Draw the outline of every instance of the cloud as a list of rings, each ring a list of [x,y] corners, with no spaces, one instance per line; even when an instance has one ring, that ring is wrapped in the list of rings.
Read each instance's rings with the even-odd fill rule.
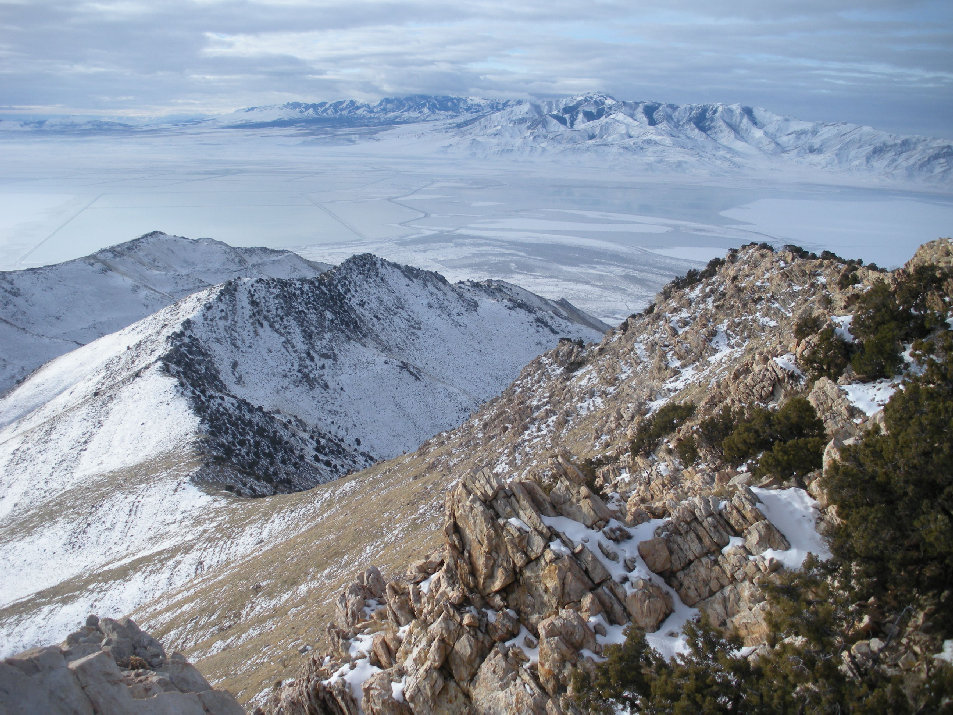
[[[187,106],[215,110],[294,99],[372,98],[413,93],[524,96],[599,90],[624,98],[682,102],[723,101],[755,104],[803,118],[856,121],[898,131],[949,134],[944,122],[953,112],[953,6],[946,0],[776,0],[734,0],[731,4],[697,0],[548,0],[448,2],[421,0],[169,0],[160,3],[137,0],[37,0],[28,3],[0,0],[1,57],[0,75],[7,105],[66,105],[80,110],[162,112]]]

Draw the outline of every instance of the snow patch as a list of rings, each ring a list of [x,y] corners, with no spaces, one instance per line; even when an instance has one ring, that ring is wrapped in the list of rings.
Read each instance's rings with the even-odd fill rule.
[[[818,510],[816,501],[810,497],[806,491],[796,487],[780,490],[773,490],[755,487],[751,490],[757,497],[760,503],[759,507],[766,517],[787,539],[791,548],[783,551],[771,549],[764,552],[763,557],[777,560],[788,569],[797,569],[801,567],[807,555],[811,553],[822,559],[830,559],[831,553],[824,539],[817,531]]]
[[[848,315],[844,316],[836,316],[831,318],[835,326],[835,334],[842,339],[849,343],[854,343],[856,340],[850,331],[851,323],[852,325],[853,315]]]
[[[900,378],[889,378],[870,383],[856,383],[840,386],[846,395],[849,402],[870,417],[882,409],[899,387]]]
[[[787,353],[787,354],[775,357],[773,360],[777,365],[786,371],[800,377],[804,377],[804,373],[797,367],[794,354],[792,353]]]

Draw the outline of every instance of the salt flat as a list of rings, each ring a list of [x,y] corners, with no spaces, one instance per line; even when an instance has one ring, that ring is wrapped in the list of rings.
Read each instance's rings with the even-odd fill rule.
[[[500,277],[552,298],[565,297],[609,323],[643,307],[662,284],[687,269],[749,241],[798,244],[816,252],[825,249],[895,267],[922,242],[953,233],[953,196],[886,186],[850,186],[842,179],[818,173],[812,184],[802,171],[796,178],[734,177],[651,173],[617,160],[601,166],[598,159],[564,156],[478,159],[427,145],[366,137],[349,145],[339,137],[332,144],[277,130],[257,132],[161,132],[130,136],[4,136],[0,141],[4,173],[0,184],[0,269],[11,270],[69,260],[153,230],[193,237],[209,236],[240,247],[257,245],[294,250],[311,259],[335,263],[362,251],[441,272],[451,279]]]

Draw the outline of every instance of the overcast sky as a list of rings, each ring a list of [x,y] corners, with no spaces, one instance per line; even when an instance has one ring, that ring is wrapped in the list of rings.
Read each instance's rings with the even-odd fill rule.
[[[192,114],[295,100],[313,101],[352,97],[366,100],[419,93],[500,97],[546,97],[602,90],[622,99],[676,102],[739,102],[806,119],[855,121],[891,131],[953,137],[953,0],[475,0],[30,0],[0,0],[0,107],[79,112]]]

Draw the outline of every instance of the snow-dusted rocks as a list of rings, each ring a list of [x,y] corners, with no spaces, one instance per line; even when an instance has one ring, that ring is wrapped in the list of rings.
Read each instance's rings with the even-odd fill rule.
[[[56,265],[20,271],[0,272],[0,395],[43,363],[104,335],[117,331],[190,294],[237,277],[315,277],[329,267],[308,261],[291,252],[260,248],[238,248],[207,238],[195,240],[154,232],[83,258]]]
[[[321,707],[333,712],[513,712],[574,712],[565,699],[574,667],[589,668],[601,659],[604,645],[621,641],[623,625],[631,622],[644,629],[653,645],[670,655],[681,647],[678,631],[689,616],[702,611],[718,625],[737,628],[752,645],[764,636],[764,603],[756,582],[779,566],[763,554],[766,550],[787,551],[790,544],[760,510],[756,496],[745,487],[733,489],[729,501],[693,498],[673,509],[671,517],[640,525],[622,521],[621,504],[610,507],[566,469],[549,495],[535,481],[505,481],[485,470],[462,481],[447,499],[443,550],[385,584],[376,568],[369,569],[339,597],[336,623],[331,629],[336,650],[328,659],[312,658],[308,672],[273,695],[262,710],[283,713]]]

